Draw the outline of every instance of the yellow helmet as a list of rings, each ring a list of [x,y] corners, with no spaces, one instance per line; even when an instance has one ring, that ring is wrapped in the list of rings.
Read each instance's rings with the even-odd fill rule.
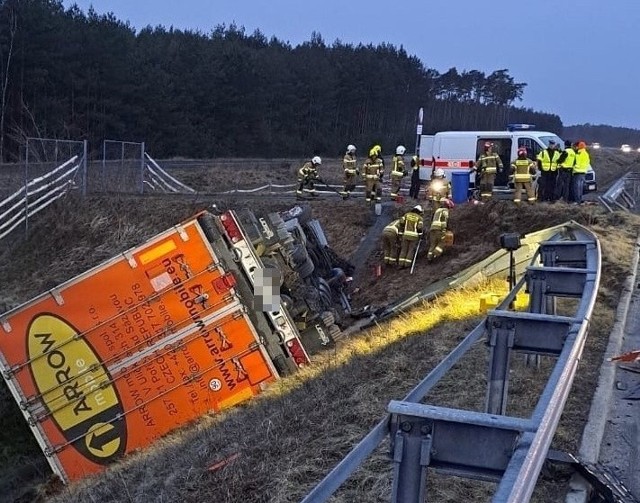
[[[369,152],[369,157],[376,157],[378,156],[378,152],[374,146]]]
[[[380,145],[373,145],[375,146],[371,149],[376,151],[377,155],[380,155],[382,151],[382,149]]]

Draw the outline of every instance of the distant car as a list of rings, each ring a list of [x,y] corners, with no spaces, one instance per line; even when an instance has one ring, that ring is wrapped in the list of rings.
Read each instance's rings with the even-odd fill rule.
[[[600,149],[601,147],[600,143],[596,142],[595,141],[592,145],[592,148],[595,149]]]
[[[621,145],[621,151],[625,153],[627,153],[631,152],[631,148],[630,145],[626,144],[622,144],[624,145]]]

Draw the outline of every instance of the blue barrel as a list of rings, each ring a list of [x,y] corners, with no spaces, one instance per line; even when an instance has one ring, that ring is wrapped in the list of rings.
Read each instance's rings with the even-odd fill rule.
[[[454,203],[458,204],[466,202],[468,200],[468,196],[470,183],[470,172],[466,171],[462,172],[452,172],[452,198]]]

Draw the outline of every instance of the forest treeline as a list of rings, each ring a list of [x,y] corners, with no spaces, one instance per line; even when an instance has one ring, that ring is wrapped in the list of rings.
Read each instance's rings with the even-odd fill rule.
[[[629,128],[609,126],[610,125],[594,125],[586,124],[576,125],[564,128],[564,135],[568,138],[584,138],[591,142],[595,141],[600,142],[602,146],[615,147],[619,147],[623,144],[628,144],[635,148],[640,147],[640,130]]]
[[[104,138],[146,142],[147,151],[156,157],[181,156],[199,157],[236,156],[340,155],[348,142],[358,145],[362,154],[369,145],[380,142],[388,152],[399,143],[414,145],[417,110],[424,106],[424,131],[504,128],[507,122],[530,122],[542,129],[562,133],[560,117],[514,106],[522,97],[526,84],[515,82],[505,68],[487,74],[479,70],[436,72],[402,49],[389,44],[355,46],[336,41],[328,45],[317,32],[312,34],[309,41],[296,45],[256,32],[249,34],[239,26],[217,26],[208,33],[178,30],[157,26],[137,30],[110,14],[85,13],[76,7],[65,9],[60,0],[1,0],[0,11],[0,160],[11,161],[22,157],[26,137],[88,140],[96,152]]]

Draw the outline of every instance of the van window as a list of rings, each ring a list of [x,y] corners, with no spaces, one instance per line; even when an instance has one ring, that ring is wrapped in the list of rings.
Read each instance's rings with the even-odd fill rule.
[[[496,175],[495,184],[497,186],[505,186],[508,184],[509,172],[508,168],[512,162],[511,158],[512,138],[479,138],[477,143],[476,154],[476,160],[484,150],[485,143],[489,142],[493,144],[493,151],[498,154],[502,162],[504,169]]]
[[[531,159],[535,160],[540,152],[542,151],[543,147],[535,140],[531,138],[518,138],[518,148],[524,147],[527,151],[527,156]]]

